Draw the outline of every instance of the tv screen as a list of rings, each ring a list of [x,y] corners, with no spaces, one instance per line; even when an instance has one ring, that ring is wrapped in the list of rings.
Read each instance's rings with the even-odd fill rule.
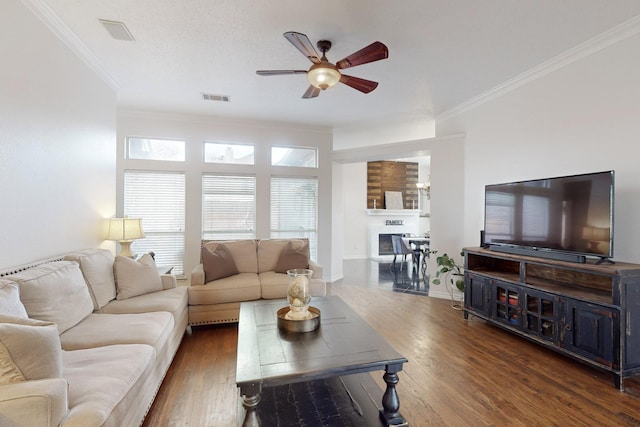
[[[517,247],[535,250],[567,252],[604,258],[611,258],[613,254],[614,171],[594,173],[490,185],[485,186],[485,208],[484,245]]]

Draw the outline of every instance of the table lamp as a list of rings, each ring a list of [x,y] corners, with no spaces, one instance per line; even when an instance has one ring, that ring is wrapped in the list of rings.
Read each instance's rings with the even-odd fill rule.
[[[117,255],[133,258],[136,256],[131,251],[130,246],[133,240],[145,237],[143,232],[141,220],[140,218],[125,218],[113,218],[109,219],[108,231],[106,239],[111,240],[118,241],[121,247],[120,253]]]

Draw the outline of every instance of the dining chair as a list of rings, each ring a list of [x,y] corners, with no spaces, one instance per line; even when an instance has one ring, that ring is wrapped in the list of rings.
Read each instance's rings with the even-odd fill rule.
[[[397,256],[400,255],[402,256],[402,262],[400,267],[400,271],[402,271],[403,266],[406,261],[406,256],[414,254],[412,249],[407,245],[400,235],[391,235],[392,243],[392,247],[394,256],[392,266],[394,270]]]

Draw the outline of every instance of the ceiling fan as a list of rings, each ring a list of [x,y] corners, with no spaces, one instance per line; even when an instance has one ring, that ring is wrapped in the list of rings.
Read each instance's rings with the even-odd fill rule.
[[[327,60],[326,54],[333,44],[327,40],[321,40],[316,43],[323,56],[319,58],[315,49],[306,35],[298,32],[285,32],[283,36],[314,64],[307,70],[259,70],[255,72],[259,75],[264,76],[295,74],[306,74],[311,85],[303,95],[304,99],[317,97],[321,91],[333,86],[339,82],[347,85],[366,94],[372,91],[378,86],[377,82],[342,74],[339,70],[388,58],[388,48],[382,43],[377,41],[339,61],[334,65]]]

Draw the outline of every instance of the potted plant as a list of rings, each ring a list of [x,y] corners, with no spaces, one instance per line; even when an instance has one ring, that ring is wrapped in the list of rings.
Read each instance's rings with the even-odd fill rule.
[[[449,283],[460,291],[463,291],[465,286],[463,272],[464,266],[460,264],[453,258],[444,253],[444,254],[436,258],[436,263],[438,267],[435,278],[432,282],[435,286],[441,284],[440,275],[448,275]],[[463,251],[459,255],[464,256]]]

